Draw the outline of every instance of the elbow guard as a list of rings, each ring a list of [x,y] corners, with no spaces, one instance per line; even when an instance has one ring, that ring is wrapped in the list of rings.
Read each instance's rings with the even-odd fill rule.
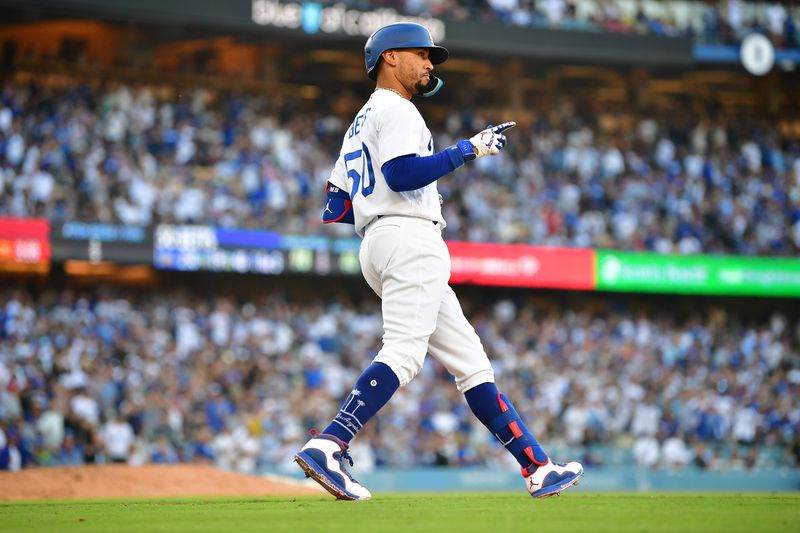
[[[348,193],[328,182],[326,186],[326,203],[322,218],[323,223],[328,224],[336,222],[354,224],[354,218],[351,199]]]

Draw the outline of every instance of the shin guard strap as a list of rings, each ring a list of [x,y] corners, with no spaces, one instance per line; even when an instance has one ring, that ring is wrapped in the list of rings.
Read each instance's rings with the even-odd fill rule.
[[[533,462],[534,460],[532,448],[534,446],[538,446],[538,442],[530,435],[524,434],[520,437],[515,437],[508,442],[503,444],[509,452],[516,456],[517,455],[523,453],[529,457]]]
[[[490,423],[488,427],[491,432],[496,434],[502,429],[510,426],[512,422],[520,422],[521,419],[513,407],[495,417]]]

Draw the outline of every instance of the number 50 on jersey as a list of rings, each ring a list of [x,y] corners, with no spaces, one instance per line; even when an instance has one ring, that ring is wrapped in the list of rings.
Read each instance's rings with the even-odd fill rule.
[[[361,149],[345,154],[343,159],[346,167],[348,177],[353,180],[353,186],[350,194],[352,200],[361,188],[361,192],[364,197],[369,196],[373,191],[375,184],[375,175],[370,154],[368,149],[363,142]],[[361,160],[360,172],[355,169],[358,168],[358,160]],[[364,176],[365,168],[369,176]]]

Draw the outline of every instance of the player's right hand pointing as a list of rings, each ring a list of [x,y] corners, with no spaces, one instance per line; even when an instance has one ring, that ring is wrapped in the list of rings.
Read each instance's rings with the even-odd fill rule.
[[[490,126],[475,135],[469,139],[469,143],[474,147],[475,159],[488,155],[497,155],[499,151],[505,147],[507,140],[503,132],[515,126],[517,122],[509,121],[496,126]]]

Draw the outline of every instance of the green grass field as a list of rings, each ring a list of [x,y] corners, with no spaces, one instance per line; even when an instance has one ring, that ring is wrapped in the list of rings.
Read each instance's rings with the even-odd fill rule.
[[[669,493],[647,494],[605,493],[577,493],[536,501],[519,494],[432,493],[380,495],[368,502],[340,502],[327,497],[203,498],[190,499],[0,502],[0,531],[50,532],[91,531],[317,531],[321,532],[424,531],[479,531],[485,533],[600,531],[627,532],[699,531],[800,532],[800,493],[761,494]]]

